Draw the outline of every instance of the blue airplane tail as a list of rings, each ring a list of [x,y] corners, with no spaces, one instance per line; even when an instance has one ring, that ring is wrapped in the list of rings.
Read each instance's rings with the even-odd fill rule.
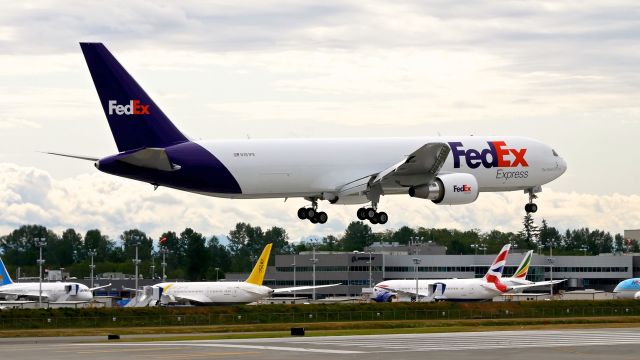
[[[102,106],[117,146],[120,152],[144,148],[164,148],[176,144],[189,141],[174,125],[134,79],[116,59],[102,43],[80,43],[81,48],[90,72]]]
[[[13,284],[13,282],[6,268],[6,267],[1,258],[0,259],[0,286],[8,285]]]

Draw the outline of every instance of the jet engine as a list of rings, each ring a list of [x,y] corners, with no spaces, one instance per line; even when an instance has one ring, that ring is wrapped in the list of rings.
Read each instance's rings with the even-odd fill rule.
[[[423,185],[409,188],[409,196],[414,197],[421,198],[430,200],[436,204],[443,205],[455,205],[468,204],[473,202],[477,199],[479,192],[477,179],[472,174],[458,173],[444,174],[439,176],[429,185]]]

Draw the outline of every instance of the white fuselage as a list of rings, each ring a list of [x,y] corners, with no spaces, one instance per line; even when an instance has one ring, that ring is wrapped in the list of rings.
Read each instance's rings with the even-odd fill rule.
[[[489,300],[499,295],[501,293],[486,286],[492,286],[484,278],[476,278],[472,279],[446,279],[436,280],[418,279],[418,293],[423,294],[429,293],[429,288],[435,284],[445,284],[444,293],[436,295],[436,299],[440,300],[459,301],[476,301]],[[388,290],[392,293],[396,293],[396,299],[399,301],[407,301],[412,297],[404,294],[416,293],[416,280],[388,280],[379,283],[374,287],[374,291],[382,290],[383,291],[388,288],[399,290],[397,291]]]
[[[545,184],[559,177],[566,169],[566,162],[548,146],[536,140],[520,137],[490,136],[469,136],[465,137],[418,137],[414,138],[324,139],[222,140],[197,142],[221,161],[237,181],[241,189],[241,194],[214,193],[206,195],[235,198],[255,198],[315,196],[320,193],[336,191],[349,182],[378,173],[397,163],[426,143],[441,142],[461,142],[462,146],[452,150],[439,174],[458,173],[468,173],[476,176],[480,191],[509,191],[526,189]],[[488,142],[505,142],[500,167],[489,164],[493,159],[491,154],[485,156],[485,166],[476,153],[469,154],[469,159],[455,155],[463,151],[481,152],[489,149]],[[400,188],[396,191],[385,189],[385,194],[406,194],[406,188]],[[526,150],[523,156],[526,166],[510,150],[519,151]],[[503,166],[515,162],[515,166]],[[457,156],[459,167],[455,165]],[[362,197],[361,202],[368,201]]]
[[[164,303],[179,301],[178,299],[186,299],[196,303],[207,304],[245,304],[257,301],[267,297],[272,293],[272,289],[264,286],[256,285],[244,282],[179,282],[175,283],[162,283],[154,285],[163,289],[162,293],[161,302]]]
[[[42,293],[43,299],[50,302],[67,301],[89,301],[93,299],[93,295],[89,288],[85,285],[77,283],[59,282],[52,283],[46,282],[42,282]],[[9,299],[14,298],[28,298],[33,299],[38,297],[40,293],[40,283],[14,283],[8,285],[0,286],[0,294],[11,294],[4,296]],[[76,287],[72,290],[68,287]]]

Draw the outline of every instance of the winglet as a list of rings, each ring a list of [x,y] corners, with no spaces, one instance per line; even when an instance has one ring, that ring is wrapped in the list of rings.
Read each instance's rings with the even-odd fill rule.
[[[515,278],[521,279],[525,280],[529,269],[529,268],[532,256],[533,250],[529,250],[525,255],[521,263],[516,271],[513,276]]]
[[[1,258],[0,259],[0,286],[3,286],[13,284],[13,282],[6,268],[6,267]]]
[[[268,243],[265,247],[261,255],[248,278],[247,278],[245,282],[250,283],[256,285],[262,285],[265,273],[266,273],[267,265],[270,253],[272,247],[272,243]]]

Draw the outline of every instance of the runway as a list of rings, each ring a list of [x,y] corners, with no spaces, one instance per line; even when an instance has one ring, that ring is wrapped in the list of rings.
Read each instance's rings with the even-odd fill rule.
[[[424,359],[426,355],[431,359],[494,359],[498,356],[515,356],[519,359],[595,359],[605,357],[609,359],[636,359],[640,357],[640,329],[600,329],[594,330],[529,331],[423,334],[275,338],[261,339],[140,342],[99,342],[39,345],[15,344],[4,344],[0,346],[2,356],[13,359],[61,359],[70,360],[90,358],[96,360],[134,356],[138,358],[173,359],[232,358],[236,360],[249,359],[272,360],[301,359],[309,360],[324,359],[328,356],[353,359],[386,359],[390,356],[405,359]]]

